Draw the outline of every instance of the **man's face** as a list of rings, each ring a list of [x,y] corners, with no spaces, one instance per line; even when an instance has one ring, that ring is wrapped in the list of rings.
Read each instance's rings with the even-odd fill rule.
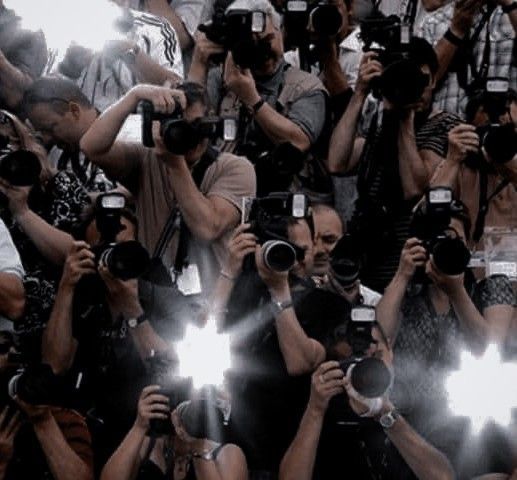
[[[186,121],[190,123],[197,119],[202,118],[206,115],[206,107],[202,103],[198,102],[186,108],[184,113],[184,117]],[[185,158],[188,165],[190,166],[194,165],[198,161],[199,161],[206,149],[209,143],[209,139],[202,139],[204,140],[193,149],[186,153]]]
[[[330,265],[330,254],[340,238],[343,236],[342,224],[337,212],[329,209],[320,211],[314,213],[315,232],[314,257],[314,264],[313,273],[318,276],[322,276],[328,273]]]
[[[288,240],[305,251],[304,259],[296,263],[296,264],[291,271],[294,275],[300,278],[304,278],[308,277],[313,267],[313,243],[310,229],[306,221],[300,221],[296,224],[288,227]]]
[[[28,115],[30,121],[33,127],[40,135],[45,146],[55,145],[64,150],[71,151],[75,151],[79,149],[79,143],[82,136],[86,131],[88,127],[83,124],[83,120],[79,111],[73,113],[70,109],[62,114],[53,109],[49,104],[43,103],[39,103],[32,107]]]

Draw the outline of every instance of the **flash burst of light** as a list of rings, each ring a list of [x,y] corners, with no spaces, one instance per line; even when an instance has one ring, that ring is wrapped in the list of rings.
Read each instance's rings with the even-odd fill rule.
[[[124,35],[117,31],[114,26],[115,20],[121,16],[122,8],[108,0],[4,0],[6,7],[13,9],[22,20],[22,27],[32,31],[43,31],[49,48],[57,52],[60,57],[64,56],[68,47],[73,43],[97,51],[101,50],[107,40],[115,40],[124,38]]]
[[[221,334],[217,332],[216,321],[214,317],[210,317],[205,325],[202,329],[193,325],[187,325],[184,339],[176,344],[176,350],[179,360],[179,375],[183,377],[191,377],[192,379],[194,388],[200,388],[206,385],[222,386],[224,382],[224,373],[231,368],[230,336],[227,334]]]
[[[479,433],[488,421],[492,421],[504,427],[508,427],[512,419],[512,409],[517,407],[517,389],[514,382],[517,377],[517,364],[502,361],[500,352],[497,346],[492,343],[486,350],[482,356],[476,357],[469,352],[462,352],[460,369],[450,374],[446,381],[446,389],[449,401],[449,408],[454,415],[470,418],[472,428],[474,433]]]

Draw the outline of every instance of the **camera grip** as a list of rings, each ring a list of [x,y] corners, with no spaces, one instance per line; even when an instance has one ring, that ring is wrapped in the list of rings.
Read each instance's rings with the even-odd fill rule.
[[[144,100],[139,103],[138,107],[138,111],[142,117],[142,142],[145,147],[151,148],[155,147],[152,130],[152,124],[154,117],[154,107],[151,101]]]

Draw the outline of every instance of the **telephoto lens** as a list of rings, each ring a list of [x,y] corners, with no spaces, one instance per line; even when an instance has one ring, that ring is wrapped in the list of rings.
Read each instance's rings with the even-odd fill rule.
[[[340,362],[340,366],[346,377],[349,373],[352,386],[359,394],[366,398],[375,398],[383,396],[391,386],[392,380],[392,374],[383,361],[377,358],[370,357],[360,359],[352,358]]]
[[[315,33],[321,36],[326,36],[330,37],[336,35],[340,30],[342,23],[342,18],[338,9],[335,5],[332,5],[325,1],[326,2],[318,2],[318,5],[310,12],[310,24]]]
[[[270,240],[263,243],[261,250],[264,262],[269,269],[279,272],[284,272],[290,270],[295,265],[297,258],[297,254],[292,245],[284,241],[278,240]]]
[[[110,245],[98,255],[98,263],[104,263],[112,275],[122,280],[127,280],[140,277],[148,268],[150,264],[150,258],[146,249],[137,241],[131,241],[123,242],[116,244]]]
[[[447,275],[461,275],[467,268],[471,256],[469,251],[463,242],[460,238],[454,238],[447,236],[441,236],[433,242],[429,249],[434,263],[441,272]]]

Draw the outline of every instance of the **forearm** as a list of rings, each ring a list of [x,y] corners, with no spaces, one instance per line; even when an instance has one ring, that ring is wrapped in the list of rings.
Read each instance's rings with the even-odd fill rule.
[[[197,478],[201,480],[229,480],[229,476],[223,476],[222,472],[218,469],[216,461],[209,461],[198,458],[193,458],[193,462],[195,473]]]
[[[14,274],[0,272],[0,313],[12,320],[18,319],[23,313],[25,305],[25,293],[22,281],[18,276]]]
[[[430,181],[430,187],[435,187],[439,186],[448,187],[452,188],[454,190],[457,184],[460,170],[460,164],[448,157],[440,162],[436,168],[434,173]]]
[[[93,473],[88,467],[72,449],[64,437],[54,417],[50,414],[49,417],[41,420],[34,424],[34,430],[44,453],[51,472],[55,480],[93,480]]]
[[[343,173],[349,171],[353,166],[350,165],[350,160],[352,155],[358,122],[361,114],[365,98],[363,94],[354,93],[348,106],[333,132],[330,143],[327,164],[329,171],[333,173]]]
[[[442,37],[435,46],[435,52],[437,56],[438,60],[438,70],[436,76],[436,81],[437,83],[446,75],[450,65],[454,58],[458,49],[458,47],[446,39]],[[454,34],[460,38],[464,38],[464,33],[462,33],[456,28],[451,26],[451,29]]]
[[[164,18],[169,22],[176,32],[182,50],[189,49],[194,43],[190,34],[187,30],[180,17],[175,12],[173,8],[164,0],[147,0],[147,10],[153,14]]]
[[[325,352],[323,346],[315,340],[308,337],[298,321],[294,308],[290,307],[285,309],[275,316],[275,325],[281,351],[289,374],[294,376],[312,372],[325,358]],[[292,300],[288,287],[271,293],[276,302],[284,302]]]
[[[173,87],[180,83],[182,79],[176,74],[170,70],[160,65],[148,55],[142,52],[140,52],[136,57],[134,65],[129,66],[139,81],[139,83],[144,83],[162,86],[167,80],[172,82]]]
[[[423,159],[420,155],[417,147],[413,121],[409,122],[404,122],[399,131],[399,139],[398,143],[399,149],[399,168],[404,196],[406,200],[423,195],[424,192],[429,183],[429,173]]]
[[[323,414],[315,412],[308,406],[303,416],[297,433],[282,460],[279,471],[279,480],[311,480],[315,462],[316,454],[323,422]]]
[[[489,333],[489,327],[488,323],[483,316],[478,310],[464,287],[449,296],[451,303],[460,323],[462,329],[466,337],[473,346],[481,347],[485,345],[488,339]]]
[[[31,84],[32,80],[30,76],[22,72],[10,63],[0,50],[0,92],[2,92],[2,97],[6,104],[11,109],[15,109],[21,102],[26,89]]]
[[[321,77],[322,81],[330,96],[332,97],[346,91],[349,87],[346,75],[344,73],[337,59],[333,59],[328,62],[324,64]]]
[[[220,325],[220,319],[225,317],[221,315],[225,312],[226,308],[235,284],[235,280],[219,275],[219,276],[212,291],[207,306],[209,310],[205,313],[215,315]]]
[[[382,327],[392,347],[395,343],[401,322],[401,308],[408,283],[408,279],[397,272],[392,280],[385,290],[383,295],[376,308],[377,320]]]
[[[19,225],[31,240],[41,254],[49,261],[57,265],[63,265],[67,255],[73,244],[73,237],[69,234],[58,229],[52,226],[31,210],[29,209],[14,216]]]
[[[72,309],[74,293],[74,287],[64,285],[60,285],[56,297],[54,306],[42,337],[42,358],[43,362],[49,364],[55,374],[62,374],[69,370],[74,360],[76,345],[72,332]]]
[[[255,119],[258,124],[267,137],[275,144],[279,144],[288,142],[297,148],[302,151],[307,151],[311,145],[309,138],[301,128],[289,119],[280,114],[268,104],[264,104],[255,115]],[[259,96],[257,100],[261,100]]]
[[[105,154],[111,149],[122,126],[128,116],[135,111],[139,100],[136,94],[132,90],[117,102],[111,106],[96,119],[81,139],[80,144],[81,149],[86,156],[96,162],[102,167],[102,162],[98,162],[95,157]]]
[[[150,356],[151,351],[159,352],[167,350],[168,346],[166,342],[158,335],[148,320],[146,320],[137,326],[137,327],[130,330],[133,341],[141,359],[144,360]]]
[[[145,432],[140,428],[133,426],[117,449],[106,463],[101,473],[100,480],[133,480],[136,478],[141,461],[140,452],[145,439]]]
[[[185,160],[181,159],[168,163],[170,169],[172,173],[171,178],[176,199],[184,221],[193,235],[198,239],[208,242],[213,241],[220,237],[224,233],[225,227],[225,219],[221,218],[210,199],[206,197],[200,192],[193,179]],[[157,160],[167,163],[167,158]]]
[[[206,87],[207,83],[208,73],[208,65],[197,57],[195,49],[194,51],[193,57],[188,76],[188,81],[197,83],[201,85]]]
[[[447,458],[440,452],[428,443],[419,435],[412,428],[403,417],[399,417],[391,429],[386,430],[387,435],[391,441],[395,446],[407,464],[419,480],[453,480],[455,476],[454,472]]]

